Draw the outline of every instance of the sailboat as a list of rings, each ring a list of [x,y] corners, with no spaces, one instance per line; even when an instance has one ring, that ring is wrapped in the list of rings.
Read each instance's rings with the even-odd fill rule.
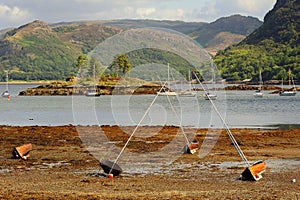
[[[294,96],[296,95],[296,91],[293,79],[291,74],[291,70],[288,71],[289,79],[289,89],[291,86],[291,81],[293,85],[293,86],[292,90],[286,91],[285,89],[284,91],[283,84],[283,78],[282,81],[282,91],[280,91],[279,95],[282,96]]]
[[[187,97],[195,97],[197,93],[194,91],[192,91],[191,87],[191,83],[190,70],[188,76],[189,86],[189,90],[183,90],[178,93],[180,95],[178,96]]]
[[[169,63],[168,64],[168,69],[167,76],[168,74],[167,79],[167,84],[166,84],[168,89],[169,89],[169,90],[163,89],[165,90],[163,91],[159,91],[157,94],[160,96],[177,96],[177,93],[173,91],[170,91],[170,90],[169,84],[170,86],[169,82],[170,76],[169,78],[170,74],[170,70]]]
[[[260,70],[259,77],[259,85],[258,90],[255,91],[253,95],[254,95],[254,97],[258,98],[262,98],[263,96],[262,87],[263,89],[263,84],[261,72]]]
[[[85,96],[90,97],[97,97],[101,95],[101,94],[97,92],[96,87],[96,83],[95,70],[95,66],[94,64],[93,72],[93,76],[94,84],[93,88],[87,90],[85,94]]]
[[[217,99],[217,95],[215,94],[211,94],[211,93],[207,91],[206,93],[205,91],[204,99],[207,100],[216,100]]]
[[[1,95],[2,97],[9,98],[10,96],[9,90],[8,87],[8,71],[6,71],[6,89]]]
[[[247,167],[245,169],[242,173],[240,178],[241,180],[252,181],[257,181],[261,179],[262,177],[262,172],[263,174],[266,168],[266,164],[264,161],[260,160],[251,164],[249,162],[243,152],[238,143],[231,132],[226,122],[212,100],[212,99],[209,98],[208,100],[209,100],[213,108],[219,117],[226,131],[228,136],[242,160]],[[205,89],[201,82],[200,82],[198,77],[195,75],[203,90],[205,91]]]
[[[205,92],[204,97],[205,100],[215,100],[217,99],[217,95],[215,94],[210,93],[208,89],[208,87],[206,90],[204,89]],[[215,83],[215,75],[214,70],[212,72],[212,79],[211,81],[214,85]],[[213,69],[214,69],[214,64],[212,60],[211,65],[211,69]],[[201,82],[200,84],[202,85]]]

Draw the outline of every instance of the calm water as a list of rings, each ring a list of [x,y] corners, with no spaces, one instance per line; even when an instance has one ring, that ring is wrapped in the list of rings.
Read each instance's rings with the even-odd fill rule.
[[[90,98],[82,96],[71,96],[67,97],[63,96],[40,96],[30,97],[18,96],[18,93],[28,87],[33,87],[36,85],[10,85],[9,88],[12,95],[10,101],[4,98],[0,98],[0,125],[65,125],[69,124],[92,125],[134,125],[138,124],[149,106],[155,97],[155,95],[150,95],[132,96],[128,95],[116,96],[103,96],[95,98]],[[218,99],[214,101],[220,112],[226,119],[229,126],[234,127],[261,127],[276,126],[280,124],[288,126],[291,124],[300,125],[300,96],[299,92],[295,97],[281,97],[278,95],[272,95],[265,91],[265,98],[253,98],[253,91],[218,91]],[[202,93],[200,91],[197,97],[176,97],[169,100],[165,97],[158,97],[141,122],[142,125],[180,125],[198,127],[222,127],[221,122],[212,108],[209,101],[203,99]],[[4,91],[6,85],[0,85],[0,92]]]

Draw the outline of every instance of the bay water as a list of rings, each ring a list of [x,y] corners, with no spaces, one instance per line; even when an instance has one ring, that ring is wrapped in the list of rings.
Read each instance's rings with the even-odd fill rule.
[[[124,126],[141,124],[142,125],[180,125],[199,128],[216,127],[222,128],[223,126],[211,105],[209,101],[203,99],[203,92],[199,91],[196,97],[178,97],[168,98],[160,96],[156,98],[156,95],[120,95],[93,97],[77,96],[18,96],[19,92],[29,87],[35,87],[38,85],[9,85],[11,96],[10,100],[3,98],[0,99],[0,125],[24,126],[31,125],[43,125],[47,126],[66,125],[70,124],[75,125],[120,125]],[[293,97],[282,97],[277,94],[267,94],[272,91],[264,91],[264,98],[254,98],[253,91],[217,91],[218,99],[214,101],[216,106],[230,127],[237,128],[269,128],[298,126],[300,123],[300,93]],[[0,92],[5,91],[5,85],[0,85]]]

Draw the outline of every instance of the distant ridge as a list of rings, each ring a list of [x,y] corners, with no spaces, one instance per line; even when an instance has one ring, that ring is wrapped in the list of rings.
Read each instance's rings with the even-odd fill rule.
[[[23,25],[18,28],[5,30],[1,32],[0,36],[0,80],[5,81],[4,70],[10,69],[10,79],[17,80],[61,80],[71,75],[76,75],[78,70],[76,66],[76,60],[80,54],[86,54],[107,38],[128,29],[146,27],[157,27],[166,28],[178,31],[188,35],[194,38],[203,46],[214,55],[219,49],[223,49],[232,44],[241,41],[249,33],[262,24],[258,19],[236,15],[231,17],[222,18],[212,23],[175,21],[163,20],[104,20],[64,22],[48,24],[39,20]],[[181,66],[187,70],[188,66]]]
[[[247,17],[239,15],[234,15],[227,17],[223,17],[211,23],[207,24],[204,25],[197,30],[191,33],[191,35],[194,35],[196,40],[205,47],[207,47],[209,43],[209,41],[215,38],[219,33],[224,32],[235,34],[239,36],[244,35],[242,36],[246,36],[253,32],[256,29],[262,25],[262,22],[257,19],[258,18],[251,17]]]

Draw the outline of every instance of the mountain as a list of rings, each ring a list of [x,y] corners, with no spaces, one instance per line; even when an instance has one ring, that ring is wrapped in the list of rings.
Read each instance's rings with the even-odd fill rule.
[[[251,17],[247,17],[239,15],[235,15],[227,17],[223,17],[211,23],[199,22],[169,21],[171,20],[131,20],[127,19],[117,20],[106,20],[86,21],[82,21],[65,23],[53,24],[53,26],[59,25],[82,24],[88,23],[91,24],[100,24],[106,26],[110,26],[117,27],[123,29],[139,28],[150,27],[154,27],[165,28],[177,31],[185,34],[189,36],[194,39],[211,53],[214,54],[219,50],[223,50],[224,48],[237,43],[241,41],[248,35],[263,24],[257,18]]]
[[[300,58],[299,60],[300,50],[300,0],[277,0],[277,1],[273,9],[266,14],[263,25],[253,32],[237,45],[231,46],[224,50],[219,52],[214,58],[215,63],[217,64],[223,77],[229,80],[237,80],[250,79],[257,80],[259,76],[259,71],[262,71],[263,80],[268,80],[277,79],[275,80],[287,79],[288,71],[291,70],[294,79],[300,80]]]
[[[212,23],[157,20],[105,20],[65,22],[50,24],[37,20],[33,22],[14,29],[8,29],[0,32],[0,82],[5,80],[4,70],[10,69],[10,79],[17,80],[43,80],[64,79],[68,76],[77,74],[78,68],[76,64],[78,56],[89,52],[105,39],[130,28],[155,27],[166,28],[175,30],[191,36],[212,52],[216,52],[217,50],[226,48],[227,46],[240,41],[253,30],[261,25],[258,19],[236,15],[230,17],[222,18]],[[173,64],[179,66],[181,62]],[[185,66],[179,67],[182,71]],[[170,58],[173,56],[166,56]]]
[[[245,44],[256,44],[265,40],[271,40],[276,43],[296,45],[300,43],[299,31],[300,29],[300,0],[278,0],[273,9],[265,16],[264,20],[264,24],[245,39],[242,43]]]
[[[262,25],[262,22],[257,19],[257,18],[241,16],[242,15],[234,15],[227,17],[223,17],[219,19],[214,22],[207,24],[204,25],[197,30],[190,33],[188,34],[190,35],[197,41],[202,45],[205,47],[208,47],[210,41],[215,39],[216,37],[220,37],[219,33],[230,33],[232,38],[235,34],[238,39],[239,39],[243,38],[240,36],[244,36],[243,39],[248,35],[254,31],[256,29]]]
[[[0,72],[3,73],[4,69],[10,69],[10,79],[17,80],[43,80],[64,79],[68,76],[76,74],[78,70],[76,66],[76,60],[79,55],[87,52],[94,48],[96,44],[102,41],[106,38],[118,33],[120,30],[115,28],[90,25],[70,26],[52,27],[41,21],[37,20],[33,22],[7,32],[0,42]],[[2,74],[2,81],[5,76]]]
[[[51,24],[51,26],[59,26],[76,25],[91,24],[95,25],[110,26],[119,28],[124,29],[140,28],[151,27],[165,28],[170,29],[186,34],[193,31],[206,24],[208,23],[203,22],[190,22],[178,21],[162,20],[138,19],[135,20],[131,19],[122,19],[118,20],[99,20],[81,21],[67,22],[63,22]]]

